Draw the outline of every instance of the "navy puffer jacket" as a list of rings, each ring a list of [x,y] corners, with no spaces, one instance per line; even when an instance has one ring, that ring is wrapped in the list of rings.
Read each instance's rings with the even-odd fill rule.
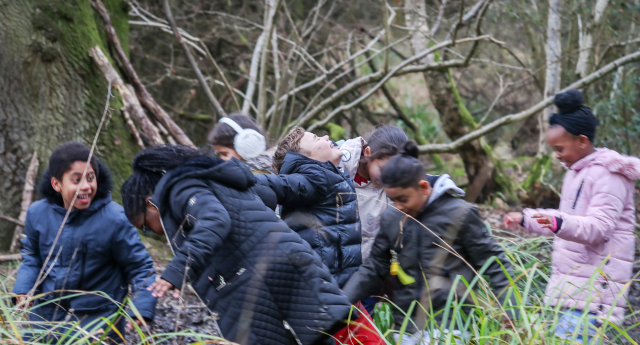
[[[316,344],[328,338],[322,332],[332,334],[344,326],[341,321],[347,319],[351,305],[316,253],[294,232],[268,208],[257,194],[261,190],[254,187],[254,176],[247,166],[235,159],[225,162],[218,158],[198,157],[165,174],[158,184],[151,201],[159,210],[166,235],[176,255],[161,276],[180,289],[184,281],[188,281],[209,309],[218,316],[218,322],[223,337],[240,344],[297,344],[296,338],[303,344]]]
[[[83,326],[101,317],[110,316],[118,310],[118,305],[106,298],[96,294],[87,294],[63,299],[55,303],[47,302],[64,295],[72,295],[78,292],[51,293],[60,290],[102,291],[115,301],[123,301],[131,285],[135,306],[144,318],[154,319],[156,300],[146,288],[155,281],[156,276],[152,260],[136,230],[127,219],[121,206],[111,200],[111,182],[108,170],[102,163],[98,163],[97,180],[97,192],[88,209],[72,211],[57,242],[52,246],[66,213],[60,194],[52,189],[50,171],[45,172],[39,191],[46,198],[32,203],[27,213],[22,253],[23,261],[18,272],[13,292],[17,294],[27,294],[34,286],[41,270],[49,272],[35,291],[46,295],[37,300],[33,312],[28,316],[31,321],[62,321],[68,316],[66,311],[73,311],[71,321],[79,320]],[[51,257],[45,269],[42,265],[51,251]],[[121,321],[117,326],[123,335],[124,325]]]
[[[341,288],[362,263],[360,222],[357,210],[357,198],[353,182],[346,172],[340,170],[330,162],[320,162],[294,152],[288,152],[278,175],[256,175],[256,180],[260,185],[267,186],[275,193],[278,202],[282,207],[282,217],[290,228],[298,233],[320,256]]]

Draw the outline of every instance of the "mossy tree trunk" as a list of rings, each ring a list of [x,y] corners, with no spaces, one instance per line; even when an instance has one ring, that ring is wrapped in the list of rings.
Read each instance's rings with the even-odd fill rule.
[[[87,54],[90,47],[98,45],[107,53],[102,22],[93,11],[88,0],[0,0],[0,89],[0,213],[15,217],[19,214],[21,196],[26,171],[33,153],[37,151],[40,161],[39,175],[47,168],[49,154],[58,144],[68,141],[78,141],[91,145],[101,117],[107,92],[107,81]],[[111,100],[111,117],[103,129],[97,143],[96,155],[104,160],[111,169],[116,187],[113,194],[116,201],[120,200],[119,187],[131,171],[131,161],[138,148],[123,118],[121,111],[122,101],[116,97]],[[126,0],[105,0],[105,4],[110,14],[123,46],[128,47],[128,6]],[[15,225],[4,221],[0,221],[0,250],[7,250]]]

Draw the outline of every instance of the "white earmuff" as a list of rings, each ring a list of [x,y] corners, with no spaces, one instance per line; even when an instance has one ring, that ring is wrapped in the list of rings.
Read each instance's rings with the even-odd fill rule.
[[[230,118],[226,117],[222,117],[219,122],[229,125],[237,133],[234,139],[234,148],[238,155],[245,160],[257,157],[266,150],[266,140],[264,136],[254,129],[245,129],[243,128]]]

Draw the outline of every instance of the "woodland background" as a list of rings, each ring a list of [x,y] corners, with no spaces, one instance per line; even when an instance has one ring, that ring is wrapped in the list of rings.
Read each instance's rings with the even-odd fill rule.
[[[543,141],[553,95],[566,87],[580,88],[601,122],[596,143],[626,154],[639,155],[640,138],[639,91],[640,1],[578,0],[245,0],[187,0],[183,1],[119,0],[4,0],[0,2],[0,215],[0,250],[7,252],[23,218],[23,195],[45,170],[50,152],[60,143],[75,139],[91,145],[104,116],[105,120],[97,138],[96,155],[105,160],[115,175],[114,200],[120,201],[119,187],[131,172],[131,160],[141,147],[163,142],[205,146],[207,133],[222,115],[239,112],[251,115],[266,129],[271,145],[297,124],[337,140],[368,134],[376,125],[393,124],[401,127],[420,144],[429,173],[448,173],[468,191],[468,200],[498,207],[529,205],[552,207],[557,203],[562,172]],[[104,111],[110,79],[112,88],[108,109]],[[32,160],[35,164],[28,179],[26,174]]]

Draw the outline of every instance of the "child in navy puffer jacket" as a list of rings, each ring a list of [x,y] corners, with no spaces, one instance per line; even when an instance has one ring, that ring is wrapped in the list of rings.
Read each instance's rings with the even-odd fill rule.
[[[44,174],[40,192],[45,198],[32,204],[27,214],[22,254],[24,260],[19,269],[13,291],[18,297],[18,306],[23,307],[30,302],[29,293],[44,294],[34,301],[35,305],[29,316],[29,320],[43,322],[42,326],[47,328],[46,322],[80,322],[80,327],[108,327],[100,318],[109,317],[118,311],[119,306],[100,294],[86,294],[54,300],[58,298],[77,294],[78,290],[104,293],[117,302],[122,302],[129,291],[129,283],[133,294],[133,303],[142,317],[151,321],[154,317],[156,300],[146,288],[156,280],[153,262],[136,230],[127,219],[121,206],[111,200],[111,178],[108,170],[97,158],[92,158],[87,168],[90,151],[85,145],[75,142],[68,142],[57,147],[50,157],[48,170]],[[124,334],[124,317],[110,321]],[[72,209],[58,240],[56,237],[69,209]],[[59,329],[51,333],[54,338],[65,333],[67,329]],[[123,342],[112,330],[109,335],[114,342]],[[86,167],[86,176],[82,177]]]

